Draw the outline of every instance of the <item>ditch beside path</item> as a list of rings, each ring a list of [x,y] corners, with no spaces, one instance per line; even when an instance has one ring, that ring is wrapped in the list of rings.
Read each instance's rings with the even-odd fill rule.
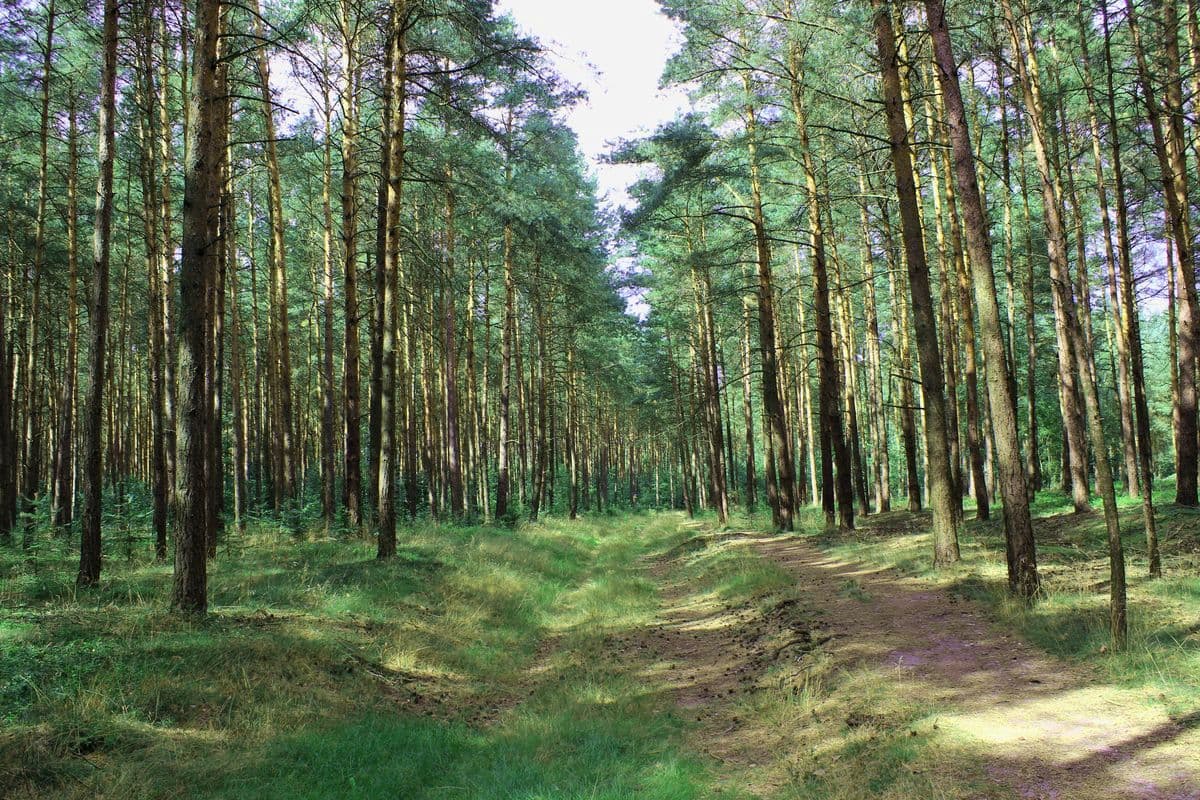
[[[634,645],[653,653],[645,677],[667,684],[679,713],[695,723],[694,743],[729,769],[731,783],[766,797],[807,785],[801,796],[821,796],[815,787],[837,785],[830,776],[856,768],[847,763],[879,746],[890,755],[910,737],[926,750],[903,765],[910,774],[877,786],[887,797],[934,796],[946,790],[937,770],[956,773],[954,785],[975,787],[966,797],[1015,797],[1031,800],[1200,800],[1200,713],[1173,719],[1144,693],[1101,684],[1087,670],[1044,653],[995,625],[979,604],[893,573],[837,560],[802,539],[746,533],[707,535],[707,540],[749,549],[788,574],[796,587],[783,602],[763,608],[721,602],[670,579],[681,553],[669,554],[649,570],[662,587],[661,619]],[[889,709],[897,701],[911,712],[897,722]],[[858,740],[854,747],[839,746],[836,737]],[[860,796],[878,796],[865,785]]]

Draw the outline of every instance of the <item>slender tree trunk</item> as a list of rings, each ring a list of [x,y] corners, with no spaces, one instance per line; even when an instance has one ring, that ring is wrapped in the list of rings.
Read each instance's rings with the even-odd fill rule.
[[[450,492],[450,512],[456,518],[462,517],[466,511],[462,469],[459,429],[459,396],[457,382],[458,365],[455,339],[457,329],[456,312],[455,259],[455,209],[456,199],[453,183],[453,168],[448,162],[445,167],[446,188],[445,193],[445,265],[444,286],[442,294],[442,338],[444,381],[444,404],[446,451],[446,467]]]
[[[937,74],[942,91],[953,158],[954,176],[958,186],[984,351],[988,397],[999,470],[998,481],[1003,501],[1010,591],[1028,599],[1036,596],[1039,586],[1028,492],[1022,463],[1011,378],[1009,374],[995,282],[988,220],[979,188],[957,68],[942,0],[924,0],[931,33]]]
[[[103,30],[103,64],[101,76],[98,158],[99,172],[96,195],[96,212],[93,242],[93,269],[90,316],[89,369],[90,381],[85,399],[83,438],[84,463],[81,555],[77,583],[80,587],[98,584],[101,571],[101,524],[103,481],[102,463],[104,394],[109,307],[109,273],[114,196],[113,179],[115,155],[115,121],[118,26],[118,0],[105,0]]]
[[[1151,431],[1145,380],[1139,316],[1135,294],[1123,164],[1117,126],[1116,100],[1113,82],[1113,68],[1107,6],[1102,6],[1107,104],[1116,212],[1117,251],[1120,275],[1121,333],[1128,349],[1137,433],[1139,467],[1142,487],[1142,508],[1150,578],[1161,577],[1161,565],[1153,502],[1153,486],[1154,480]],[[1171,373],[1175,371],[1171,360]]]
[[[946,403],[929,274],[918,207],[919,200],[913,178],[912,157],[902,105],[899,68],[890,8],[885,0],[873,0],[876,34],[882,70],[884,102],[887,114],[893,166],[896,177],[915,329],[921,366],[930,502],[933,512],[934,564],[940,566],[955,562],[959,557],[952,484],[946,433]]]
[[[822,501],[827,524],[832,527],[836,510],[840,526],[849,529],[854,527],[853,493],[851,456],[844,429],[841,404],[840,371],[834,345],[829,281],[821,205],[807,128],[807,120],[803,100],[802,65],[798,46],[793,44],[790,53],[791,98],[801,147],[808,211],[808,227],[814,286],[813,290],[818,358],[819,413],[822,447]]]
[[[976,198],[962,197],[962,224],[959,218],[959,193],[964,191],[956,170],[960,167],[956,158],[952,164],[950,152],[943,150],[947,210],[951,223],[954,275],[952,285],[957,286],[963,356],[967,419],[966,431],[972,490],[976,501],[976,518],[982,520],[990,518],[989,496],[985,471],[985,441],[978,389],[975,318],[971,300],[971,271],[985,268],[990,275],[992,270],[990,234],[987,240],[987,261],[977,266],[970,259],[982,256],[982,250],[977,253],[968,238],[967,252],[964,257],[963,230],[968,204],[979,204],[983,226],[987,225],[980,186],[971,160],[971,182]],[[969,134],[966,130],[966,112],[960,92],[957,98],[967,156],[973,159]],[[952,124],[946,95],[944,82],[940,105],[948,124]],[[1004,356],[1000,363],[1007,381],[1007,356],[1002,345],[1000,353]],[[998,305],[993,277],[990,285],[992,302],[996,303],[999,327]],[[937,70],[940,81],[948,80],[943,73],[943,66],[939,64]],[[944,26],[944,11],[940,4],[935,8]],[[951,71],[955,87],[958,91],[957,72]],[[948,52],[951,48],[947,32],[945,45]],[[955,182],[959,182],[959,191],[955,191]],[[945,292],[952,294],[949,284]],[[1003,345],[1003,332],[999,341]],[[981,308],[980,315],[987,313]]]
[[[276,476],[279,499],[290,502],[296,493],[297,467],[296,429],[293,410],[291,362],[289,339],[288,298],[283,207],[281,181],[277,150],[273,100],[271,91],[269,62],[266,48],[258,48],[257,53],[257,74],[263,108],[266,144],[266,161],[268,180],[268,201],[271,241],[271,272],[272,296],[275,303],[271,316],[275,349],[274,353],[278,416],[274,426],[279,472]],[[258,0],[252,0],[257,34],[262,39],[264,35]]]
[[[1197,485],[1197,398],[1196,361],[1200,351],[1196,327],[1200,322],[1200,303],[1197,296],[1190,212],[1178,36],[1178,21],[1175,3],[1156,0],[1150,8],[1160,10],[1162,22],[1161,41],[1167,91],[1162,102],[1158,101],[1133,1],[1126,0],[1127,17],[1137,62],[1143,100],[1145,104],[1161,173],[1167,219],[1175,249],[1178,326],[1178,392],[1173,410],[1176,430],[1176,503],[1193,507],[1199,503]]]
[[[1055,310],[1061,395],[1070,466],[1073,501],[1076,513],[1090,509],[1087,475],[1087,448],[1083,412],[1079,405],[1079,382],[1085,377],[1077,374],[1078,361],[1073,349],[1081,339],[1080,332],[1069,327],[1078,323],[1067,261],[1065,226],[1062,217],[1062,191],[1053,165],[1045,132],[1044,112],[1036,61],[1029,51],[1032,44],[1023,26],[1028,23],[1015,19],[1009,0],[1001,0],[1016,58],[1018,80],[1021,85],[1041,184],[1053,302]],[[1096,454],[1098,459],[1104,456],[1105,449]]]
[[[1122,450],[1124,461],[1125,488],[1129,496],[1137,496],[1140,491],[1138,476],[1137,447],[1129,371],[1130,347],[1126,333],[1128,327],[1123,319],[1124,314],[1119,297],[1117,276],[1118,268],[1113,242],[1112,220],[1110,214],[1106,173],[1104,166],[1103,143],[1098,108],[1092,76],[1086,27],[1089,22],[1083,11],[1083,4],[1079,1],[1078,6],[1080,50],[1083,68],[1080,72],[1086,95],[1098,200],[1107,270],[1109,296],[1116,324],[1117,373],[1116,382],[1120,414]]]
[[[405,108],[407,73],[406,30],[408,19],[407,0],[393,0],[387,46],[391,52],[392,82],[393,94],[387,131],[387,191],[385,207],[385,248],[382,261],[383,308],[379,320],[382,330],[381,356],[382,380],[380,395],[380,443],[378,461],[378,518],[377,559],[390,559],[396,554],[396,466],[398,459],[396,435],[397,347],[404,346],[396,341],[399,327],[400,220],[405,156]]]
[[[510,489],[509,450],[511,407],[511,366],[515,328],[515,287],[513,257],[513,230],[511,221],[506,219],[503,232],[503,266],[504,300],[502,336],[500,359],[499,426],[497,448],[497,477],[495,518],[502,521],[507,515]],[[505,178],[510,178],[511,172]]]
[[[344,321],[343,381],[344,425],[344,499],[348,526],[358,528],[362,523],[361,431],[360,390],[360,360],[357,247],[358,243],[358,142],[360,69],[357,48],[357,21],[351,0],[343,0],[340,4],[340,23],[343,41],[342,63],[343,85],[340,100],[342,135],[341,144],[342,166],[340,200],[343,267]]]
[[[891,510],[890,485],[890,459],[888,449],[887,425],[882,388],[882,364],[880,348],[880,333],[877,313],[874,258],[871,247],[871,232],[868,212],[866,182],[860,168],[859,179],[859,191],[861,196],[860,215],[862,238],[862,263],[864,287],[864,306],[866,321],[868,424],[871,447],[874,457],[873,481],[877,508],[882,514]]]
[[[741,355],[743,418],[745,429],[746,453],[746,492],[744,500],[747,509],[752,512],[756,506],[757,491],[755,441],[751,374],[751,329],[753,321],[753,298],[748,295],[743,298],[743,320],[741,342]],[[749,280],[744,269],[744,279]]]
[[[73,459],[74,419],[77,406],[76,394],[78,337],[78,216],[77,185],[78,181],[77,120],[74,88],[70,87],[68,99],[67,230],[67,330],[66,359],[56,440],[57,444],[54,496],[53,521],[56,526],[68,526],[73,518],[75,493]],[[153,302],[157,297],[155,276],[151,275],[150,294]],[[151,349],[155,344],[154,339],[161,330],[161,324],[158,331],[151,331]],[[160,529],[157,515],[154,521],[155,530]],[[161,376],[152,369],[154,375],[161,381]],[[150,313],[153,319],[155,309],[151,308]],[[161,358],[161,339],[158,343]]]
[[[337,413],[336,408],[334,370],[334,271],[332,195],[332,137],[333,115],[329,83],[322,83],[322,96],[325,127],[322,166],[322,219],[321,354],[321,456],[322,508],[327,534],[332,530],[336,512],[335,499],[336,467],[337,456],[335,449]],[[323,42],[325,60],[328,64],[328,44]]]
[[[25,543],[30,545],[34,526],[34,510],[39,484],[41,438],[39,432],[41,374],[38,364],[39,344],[40,299],[45,257],[45,246],[49,192],[49,156],[50,102],[54,53],[54,38],[57,19],[55,3],[51,0],[46,7],[46,39],[42,54],[42,78],[40,87],[38,197],[35,224],[33,260],[28,269],[29,303],[26,309],[26,337],[24,351],[24,376],[21,382],[24,412],[24,427],[21,446],[20,513],[24,518]]]

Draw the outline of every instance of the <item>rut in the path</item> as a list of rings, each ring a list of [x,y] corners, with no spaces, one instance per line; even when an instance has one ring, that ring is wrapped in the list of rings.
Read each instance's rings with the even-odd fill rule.
[[[1200,713],[1173,720],[1144,693],[1102,685],[1084,669],[1047,655],[991,624],[977,604],[883,571],[834,560],[800,538],[745,536],[746,544],[793,575],[808,624],[795,625],[801,646],[813,638],[829,638],[822,648],[840,673],[872,670],[911,698],[939,710],[939,733],[979,754],[989,780],[1028,800],[1200,800]],[[738,721],[727,703],[713,703],[713,696],[737,685],[728,677],[751,679],[770,655],[737,642],[739,627],[716,616],[741,613],[736,608],[699,613],[684,606],[671,606],[669,589],[665,623],[656,634],[675,678],[676,703],[691,714],[700,708],[715,718],[704,726],[708,751],[719,758],[730,757],[749,767],[756,756],[752,745],[737,740]],[[849,594],[842,589],[850,583],[862,590]]]

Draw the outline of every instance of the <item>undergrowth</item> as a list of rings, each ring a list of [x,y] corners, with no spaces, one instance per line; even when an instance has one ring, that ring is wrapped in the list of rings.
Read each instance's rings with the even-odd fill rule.
[[[705,797],[706,766],[678,748],[678,724],[649,692],[618,670],[602,668],[598,651],[605,632],[635,625],[656,607],[656,589],[642,576],[638,558],[674,545],[681,537],[675,517],[628,516],[570,523],[555,520],[512,529],[426,525],[406,532],[396,559],[381,564],[367,540],[298,535],[261,524],[227,541],[211,569],[211,617],[195,623],[165,611],[171,569],[144,556],[108,553],[103,583],[95,590],[75,591],[73,550],[66,542],[0,551],[0,795],[7,797],[164,797],[648,798],[670,800]]]

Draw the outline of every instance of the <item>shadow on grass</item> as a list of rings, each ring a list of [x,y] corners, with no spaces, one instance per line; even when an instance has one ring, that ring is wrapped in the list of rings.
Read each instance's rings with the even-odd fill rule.
[[[677,728],[667,717],[652,717],[627,706],[638,703],[636,698],[590,700],[561,695],[543,698],[536,709],[515,709],[495,725],[478,730],[459,723],[380,714],[276,740],[267,746],[259,759],[217,783],[205,796],[275,798],[358,798],[403,797],[411,800],[467,798],[545,798],[549,800],[640,798],[647,800],[687,800],[706,797],[704,771],[698,763],[678,755],[669,744]]]

